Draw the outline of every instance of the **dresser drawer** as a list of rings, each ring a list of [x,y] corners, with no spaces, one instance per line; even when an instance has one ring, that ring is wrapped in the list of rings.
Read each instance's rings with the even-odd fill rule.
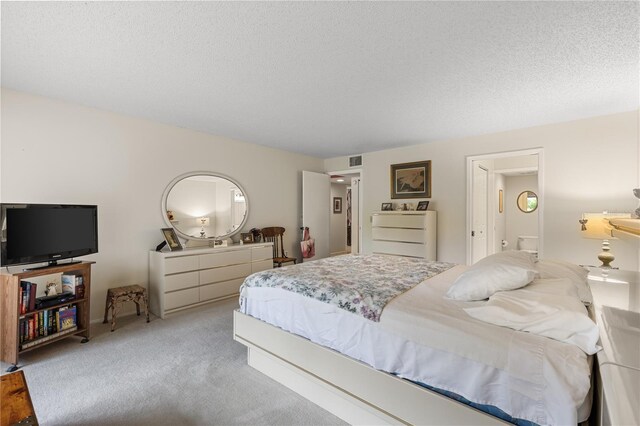
[[[252,248],[251,253],[252,251],[252,261],[256,261],[265,260],[267,259],[272,260],[273,256],[273,248],[270,246],[266,247],[262,247]]]
[[[200,255],[200,269],[212,268],[217,267],[251,262],[251,252],[248,250],[236,250],[238,251],[233,251]]]
[[[167,258],[165,261],[165,274],[170,274],[183,272],[192,271],[199,269],[198,260],[197,256],[180,256],[182,257]]]
[[[251,263],[246,263],[244,264],[236,265],[210,269],[200,271],[200,284],[203,285],[211,283],[225,281],[237,278],[244,278],[251,274]]]
[[[187,289],[165,294],[165,310],[173,309],[185,306],[199,302],[199,288],[195,287],[197,288]]]
[[[409,215],[395,214],[391,215],[375,214],[372,217],[372,227],[386,227],[409,228],[425,229],[425,215]]]
[[[239,288],[243,282],[245,278],[238,278],[240,279],[235,279],[202,286],[199,288],[200,292],[200,301],[204,301],[219,298],[236,294],[239,292]]]
[[[198,271],[169,275],[165,277],[165,292],[173,291],[187,288],[191,287],[195,287],[199,285],[199,275]]]
[[[254,273],[274,268],[273,267],[273,260],[270,258],[271,259],[254,262],[251,265],[251,273]]]
[[[421,244],[406,243],[391,241],[384,241],[374,240],[372,243],[372,250],[374,254],[388,254],[415,257],[421,257],[427,260],[435,260],[435,258],[429,258],[426,253],[426,249],[425,245]]]
[[[425,243],[426,239],[426,232],[421,229],[393,228],[376,227],[372,229],[372,234],[373,240],[381,240],[402,242],[421,243]]]

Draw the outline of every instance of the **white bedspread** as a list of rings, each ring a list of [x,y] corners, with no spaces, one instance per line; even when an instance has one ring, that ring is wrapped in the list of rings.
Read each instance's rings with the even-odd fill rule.
[[[458,302],[442,298],[449,286],[466,267],[458,266],[427,280],[390,302],[384,309],[379,324],[328,304],[277,288],[243,288],[241,295],[243,312],[366,363],[377,369],[398,374],[402,377],[456,393],[476,403],[496,406],[512,416],[542,424],[575,424],[586,419],[589,412],[590,360],[579,348],[562,342],[485,323],[468,316],[462,309],[483,302]]]

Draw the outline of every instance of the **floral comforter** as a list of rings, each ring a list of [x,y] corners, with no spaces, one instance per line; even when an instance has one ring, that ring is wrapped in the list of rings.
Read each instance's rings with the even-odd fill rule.
[[[425,280],[449,269],[456,264],[403,257],[380,255],[344,255],[291,266],[263,271],[247,277],[240,289],[241,294],[244,287],[272,287],[294,292],[338,307],[373,321],[378,322],[386,304],[397,296],[409,290]]]

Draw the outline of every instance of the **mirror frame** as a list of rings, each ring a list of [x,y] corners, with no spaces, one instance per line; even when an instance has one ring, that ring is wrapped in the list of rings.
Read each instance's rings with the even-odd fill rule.
[[[182,174],[173,179],[167,186],[162,195],[161,202],[161,213],[165,223],[170,227],[174,229],[179,236],[187,240],[200,241],[209,241],[222,240],[231,237],[241,232],[248,219],[249,213],[249,198],[244,188],[234,179],[226,175],[218,173],[206,171],[196,171]],[[175,227],[173,225],[167,216],[167,201],[169,193],[178,182],[189,177],[202,175],[210,176],[225,179],[236,185],[244,195],[245,199],[246,211],[243,220],[237,228],[232,232],[221,236],[201,237],[196,237],[184,233]]]
[[[516,199],[516,204],[519,210],[524,213],[531,213],[537,210],[539,203],[539,197],[537,193],[531,190],[525,190],[520,193]],[[527,193],[532,193],[535,195],[536,199],[536,204],[535,208],[529,211],[525,210],[522,209],[519,202],[520,197],[524,194],[529,194]]]

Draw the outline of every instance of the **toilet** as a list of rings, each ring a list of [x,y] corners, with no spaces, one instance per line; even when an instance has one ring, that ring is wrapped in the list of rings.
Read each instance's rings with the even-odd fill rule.
[[[538,236],[518,236],[517,241],[517,250],[525,251],[534,254],[537,258],[538,254]]]

